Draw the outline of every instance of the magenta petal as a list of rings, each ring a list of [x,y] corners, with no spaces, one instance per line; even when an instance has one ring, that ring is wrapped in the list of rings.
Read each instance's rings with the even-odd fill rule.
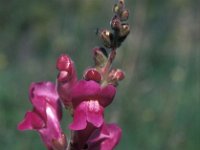
[[[65,107],[67,107],[71,105],[71,90],[74,85],[77,81],[77,79],[76,75],[73,75],[73,76],[69,81],[65,82],[62,81],[61,83],[57,77],[57,89],[59,96],[63,103],[64,103]]]
[[[63,83],[59,81],[57,81],[57,90],[60,98],[64,104],[65,106],[69,106],[71,103],[71,99],[70,95],[71,89],[75,83],[74,82],[76,81],[72,81],[64,83]]]
[[[102,127],[94,131],[92,135],[90,137],[87,143],[88,147],[88,150],[113,150],[119,142],[119,141],[121,138],[121,130],[117,125],[113,124],[104,124]]]
[[[86,116],[87,106],[86,102],[82,102],[79,106],[78,105],[74,112],[73,122],[69,125],[69,128],[72,130],[80,130],[85,129],[87,125]]]
[[[39,130],[38,130],[42,138],[42,139],[47,146],[47,147],[51,147],[52,143],[52,139],[57,140],[62,136],[62,132],[60,127],[60,123],[56,115],[55,109],[49,104],[47,102],[46,112],[47,116],[47,120],[46,127]]]
[[[109,85],[107,86],[102,88],[100,94],[100,98],[99,103],[104,107],[108,106],[112,101],[116,93],[116,89],[113,85]]]
[[[105,142],[102,142],[101,146],[101,150],[113,150],[119,142],[121,138],[121,132],[122,134],[121,130],[117,125],[113,124],[107,124],[106,126],[107,130],[109,133],[109,138],[106,138],[108,139],[103,141]]]
[[[87,119],[87,121],[94,125],[94,126],[99,127],[103,124],[104,121],[103,116],[103,111],[104,111],[103,107],[102,107],[98,104],[98,106],[94,106],[95,107],[99,107],[95,109],[97,110],[94,109],[96,108],[91,108],[94,110],[90,110],[90,108],[88,108],[86,113]],[[93,102],[93,106],[94,105],[95,102]],[[98,102],[96,100],[97,104]],[[90,103],[92,102],[87,102]]]
[[[40,82],[36,83],[33,83],[31,84],[29,92],[30,92],[30,99],[33,100],[31,99],[35,97],[33,96],[48,97],[48,99],[51,99],[51,103],[53,103],[54,100],[55,102],[58,98],[58,95],[56,89],[55,84],[54,84],[50,82]]]
[[[25,117],[23,121],[19,123],[18,128],[18,130],[29,130],[36,129],[36,130],[44,127],[45,125],[44,121],[43,121],[37,113],[33,112],[27,112],[25,115]]]
[[[38,83],[32,83],[30,87],[30,96],[31,102],[33,105],[35,110],[46,120],[46,111],[45,113],[46,108],[46,104],[47,102],[53,106],[56,111],[58,117],[60,121],[62,117],[62,112],[61,103],[58,98],[59,98],[54,84],[50,82],[40,82]]]
[[[32,100],[32,104],[35,112],[37,112],[45,121],[46,119],[46,100],[42,97],[37,97],[35,96]]]
[[[61,133],[60,123],[55,111],[56,111],[51,105],[47,103],[46,113],[47,117],[47,127],[49,131],[49,135],[52,135],[56,137],[54,138],[58,138]]]
[[[72,102],[75,106],[76,105],[85,100],[94,99],[96,98],[100,91],[100,85],[94,81],[88,81],[82,80],[80,81],[76,84],[74,86],[71,92],[71,96],[73,100]]]

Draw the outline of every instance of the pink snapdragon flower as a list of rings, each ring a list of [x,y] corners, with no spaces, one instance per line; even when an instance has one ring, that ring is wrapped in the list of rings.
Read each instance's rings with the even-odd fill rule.
[[[72,102],[74,110],[73,122],[69,126],[71,130],[81,130],[85,129],[88,123],[90,123],[96,127],[100,127],[103,123],[104,121],[103,116],[104,108],[109,105],[112,101],[114,97],[116,92],[116,88],[115,87],[111,85],[107,85],[106,87],[100,87],[102,86],[98,83],[92,80],[88,81],[84,80],[80,80],[80,81],[76,83],[72,89],[71,94]]]
[[[86,145],[87,149],[88,150],[112,150],[116,147],[119,142],[121,138],[121,130],[117,125],[113,124],[106,124],[104,123],[101,128],[99,128],[94,131],[93,132],[89,138]]]
[[[26,113],[25,116],[24,120],[18,125],[18,129],[23,131],[24,130],[34,130],[38,131],[40,135],[48,150],[65,150],[66,146],[66,141],[65,136],[62,132],[60,125],[60,121],[62,117],[62,110],[58,95],[54,84],[50,82],[42,82],[38,83],[32,83],[30,87],[29,94],[30,100],[33,106],[33,110]]]
[[[73,122],[69,125],[69,129],[77,131],[78,130],[82,130],[86,128],[88,123],[90,123],[94,126],[96,127],[100,127],[103,123],[104,121],[103,116],[104,108],[109,105],[112,101],[114,97],[116,92],[116,88],[112,85],[110,84],[104,87],[99,83],[101,76],[102,75],[95,70],[91,68],[86,71],[87,72],[85,78],[87,79],[77,81],[77,78],[75,68],[73,62],[70,58],[69,56],[63,54],[58,58],[57,63],[57,68],[59,72],[57,79],[58,89],[57,87],[58,93],[65,106],[67,107],[71,106],[73,111]],[[63,70],[65,72],[63,76],[62,74]]]

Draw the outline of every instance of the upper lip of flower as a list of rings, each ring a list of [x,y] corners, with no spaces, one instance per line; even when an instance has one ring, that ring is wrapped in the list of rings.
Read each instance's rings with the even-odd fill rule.
[[[98,83],[94,81],[90,80],[91,81],[80,80],[80,81],[76,83],[72,89],[71,93],[72,103],[74,107],[75,107],[83,101],[96,100],[98,101],[101,106],[105,107],[111,103],[114,97],[116,92],[116,88],[112,85],[108,85],[105,87],[100,87],[102,86]]]
[[[71,98],[74,110],[74,119],[73,123],[69,126],[71,130],[81,130],[86,128],[88,122],[92,124],[96,127],[100,127],[103,123],[103,117],[104,107],[105,107],[111,103],[114,97],[116,92],[116,88],[114,86],[110,85],[103,87],[98,83],[92,80],[89,81],[83,80],[78,81],[73,87],[71,91]]]
[[[40,82],[38,83],[33,83],[31,84],[29,92],[30,92],[30,100],[32,104],[34,107],[35,111],[37,111],[45,120],[46,118],[46,103],[49,103],[54,110],[55,108],[56,114],[57,116],[60,121],[62,117],[62,113],[60,109],[61,108],[61,104],[59,100],[58,100],[59,98],[54,84],[50,82]]]

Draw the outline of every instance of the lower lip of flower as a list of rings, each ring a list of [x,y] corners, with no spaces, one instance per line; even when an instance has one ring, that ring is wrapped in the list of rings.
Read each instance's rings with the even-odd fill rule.
[[[87,103],[87,107],[89,111],[94,112],[98,112],[100,109],[100,105],[98,101],[96,100],[89,100]]]

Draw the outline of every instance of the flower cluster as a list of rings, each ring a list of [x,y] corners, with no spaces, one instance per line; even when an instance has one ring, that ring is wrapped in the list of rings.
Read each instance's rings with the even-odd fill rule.
[[[28,111],[25,115],[23,121],[19,123],[18,128],[20,130],[36,130],[40,135],[48,150],[113,150],[118,143],[121,137],[121,130],[116,124],[109,124],[104,121],[104,111],[107,106],[111,104],[115,96],[118,83],[121,80],[125,77],[124,72],[119,69],[112,69],[111,66],[116,54],[116,50],[121,44],[129,33],[130,29],[129,25],[125,22],[128,18],[129,13],[126,8],[123,0],[119,0],[117,4],[115,4],[113,9],[114,15],[110,23],[113,30],[113,33],[106,29],[100,30],[98,34],[103,43],[103,47],[97,47],[93,49],[93,56],[95,64],[94,67],[88,68],[83,75],[83,79],[78,80],[74,63],[68,55],[62,54],[57,60],[56,67],[58,71],[57,79],[55,84],[51,82],[46,82],[32,83],[29,92],[29,98],[33,106],[32,111]],[[70,112],[73,119],[72,123],[68,126],[71,131],[71,135],[68,140],[61,128],[60,122],[62,118],[62,105]]]

